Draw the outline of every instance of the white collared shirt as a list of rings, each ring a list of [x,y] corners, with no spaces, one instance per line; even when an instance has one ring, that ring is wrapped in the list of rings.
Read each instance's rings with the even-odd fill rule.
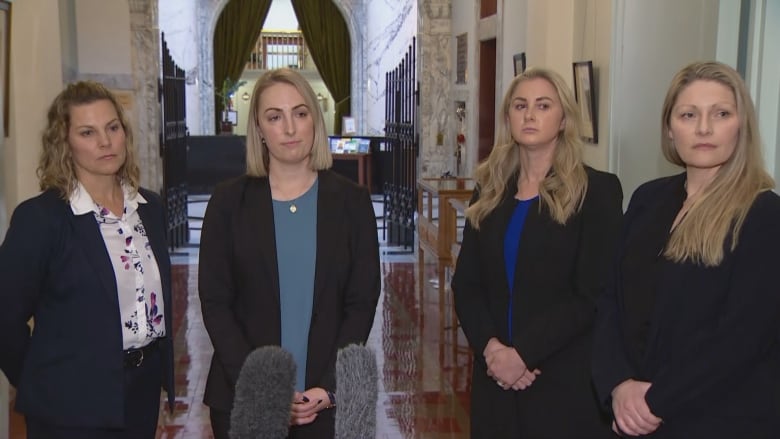
[[[123,349],[139,348],[150,343],[156,338],[165,336],[165,324],[163,296],[159,269],[143,224],[137,210],[139,203],[146,204],[147,200],[138,192],[133,193],[130,187],[123,184],[124,200],[124,211],[121,218],[95,202],[80,182],[70,197],[70,206],[75,215],[93,214],[96,219],[113,267],[117,285],[123,340]]]

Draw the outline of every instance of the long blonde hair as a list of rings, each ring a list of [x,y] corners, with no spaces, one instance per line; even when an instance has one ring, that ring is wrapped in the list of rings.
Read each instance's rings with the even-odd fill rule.
[[[696,81],[714,81],[727,87],[734,93],[739,121],[738,140],[732,156],[722,165],[713,181],[705,187],[684,218],[674,230],[664,253],[667,258],[677,262],[690,261],[708,266],[718,266],[724,258],[724,247],[728,241],[732,251],[736,248],[740,231],[751,205],[759,194],[774,187],[774,181],[764,169],[757,120],[753,104],[746,87],[738,73],[730,66],[717,62],[693,62],[678,72],[672,80],[664,102],[661,124],[662,132],[662,151],[667,161],[682,167],[686,167],[668,134],[670,130],[670,117],[679,95],[687,86]]]
[[[122,107],[113,93],[102,84],[92,81],[80,81],[68,85],[53,101],[48,110],[47,117],[47,125],[42,134],[42,148],[37,169],[40,190],[44,191],[50,189],[56,190],[63,199],[68,199],[77,186],[78,182],[68,140],[70,125],[70,112],[72,107],[107,100],[113,105],[125,134],[126,150],[125,161],[117,172],[117,178],[131,187],[133,191],[138,191],[140,176],[140,170],[136,161],[136,155],[133,138],[133,131]]]
[[[309,83],[300,73],[288,68],[281,68],[273,70],[269,70],[258,79],[254,87],[250,101],[250,107],[247,126],[246,157],[247,175],[258,177],[267,176],[270,159],[268,149],[264,143],[259,130],[258,112],[260,100],[264,91],[273,85],[281,83],[295,87],[302,97],[313,118],[314,130],[313,143],[310,155],[310,168],[315,171],[327,169],[332,166],[332,157],[329,147],[328,137],[323,115],[315,94]]]
[[[480,222],[492,211],[496,208],[505,195],[511,177],[519,171],[519,146],[512,136],[508,120],[512,96],[519,84],[525,81],[538,78],[544,79],[555,88],[563,109],[564,128],[558,136],[551,170],[539,186],[540,206],[548,209],[552,218],[559,224],[565,224],[570,217],[581,208],[587,188],[587,176],[582,160],[581,120],[579,109],[571,91],[560,75],[548,69],[533,67],[515,77],[504,96],[501,111],[501,118],[495,144],[487,160],[480,164],[475,172],[475,179],[478,185],[480,194],[479,200],[472,204],[466,211],[466,216],[474,228],[479,229]]]

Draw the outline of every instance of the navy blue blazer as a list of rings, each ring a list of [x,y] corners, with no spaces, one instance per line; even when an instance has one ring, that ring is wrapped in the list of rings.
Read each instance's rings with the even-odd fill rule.
[[[780,381],[777,377],[780,366],[780,291],[778,287],[780,264],[780,197],[769,190],[756,198],[743,224],[736,249],[732,252],[728,243],[723,260],[717,267],[707,267],[690,262],[675,263],[660,256],[668,238],[668,231],[683,202],[685,174],[650,181],[635,191],[625,216],[625,225],[618,252],[614,281],[600,302],[594,346],[593,367],[594,382],[602,402],[609,407],[611,391],[620,383],[630,378],[653,383],[645,397],[651,411],[665,421],[650,438],[776,438],[780,429]],[[637,297],[637,290],[648,284],[653,297],[649,302]],[[643,276],[643,270],[653,270],[652,280],[642,282],[636,288],[635,276]],[[646,322],[635,322],[641,314]],[[634,261],[645,261],[641,267]],[[655,248],[646,245],[654,242]]]
[[[0,248],[0,366],[17,391],[15,410],[45,422],[57,425],[90,428],[122,428],[124,423],[124,361],[120,313],[115,275],[98,225],[92,215],[74,215],[69,204],[52,189],[22,203],[15,209],[5,240]],[[167,337],[161,341],[164,368],[162,380],[171,408],[174,400],[173,383],[171,269],[167,250],[164,214],[159,196],[141,188],[140,192],[149,203],[139,205],[138,212],[146,230],[158,265],[162,283]],[[34,329],[31,334],[27,321],[34,316]]]
[[[212,408],[228,413],[232,408],[235,385],[241,368],[248,354],[257,347],[281,344],[281,321],[274,219],[269,179],[241,176],[218,185],[209,202],[203,225],[199,270],[199,291],[205,325],[215,349],[206,386],[204,402]],[[350,343],[365,343],[372,325],[380,292],[379,250],[375,215],[367,190],[330,171],[320,171],[318,179],[316,259],[315,266],[314,299],[309,333],[305,388],[319,387],[335,390],[335,367],[337,351]],[[289,437],[298,439],[333,437],[334,410],[322,410],[314,424],[292,428]]]

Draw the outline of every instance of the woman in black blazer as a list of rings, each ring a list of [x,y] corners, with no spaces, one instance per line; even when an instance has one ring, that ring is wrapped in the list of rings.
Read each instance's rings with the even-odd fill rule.
[[[335,362],[338,349],[352,343],[364,343],[371,328],[380,291],[378,242],[375,216],[368,191],[327,170],[332,163],[323,116],[312,88],[300,74],[287,68],[267,72],[257,81],[251,98],[247,137],[247,175],[219,185],[210,200],[204,220],[200,254],[199,289],[205,325],[215,349],[203,399],[211,410],[212,428],[217,439],[227,438],[236,382],[247,355],[258,346],[279,345],[293,354],[297,364],[296,391],[290,405],[290,438],[333,438],[335,424],[332,407],[336,402]]]
[[[38,172],[42,194],[17,206],[0,253],[0,366],[17,390],[15,409],[26,416],[28,439],[117,438],[153,439],[156,435],[161,386],[167,390],[170,409],[173,403],[172,313],[170,263],[166,247],[164,212],[158,196],[140,187],[131,128],[117,99],[103,85],[89,81],[71,84],[57,96],[49,109]]]
[[[471,412],[471,435],[475,438],[595,438],[611,436],[591,388],[589,371],[591,333],[597,298],[602,288],[622,217],[622,191],[617,177],[584,166],[581,159],[580,116],[576,102],[561,76],[547,69],[533,68],[514,78],[503,100],[501,124],[496,143],[488,159],[476,170],[477,190],[466,213],[467,221],[452,286],[458,317],[475,355],[472,383]]]
[[[736,70],[718,62],[697,62],[684,67],[673,79],[662,110],[662,151],[669,161],[686,169],[683,174],[651,181],[639,187],[631,198],[619,247],[614,282],[600,305],[594,350],[593,377],[601,400],[612,409],[615,430],[626,436],[645,436],[657,438],[777,438],[780,431],[780,299],[777,283],[780,266],[780,198],[770,190],[775,184],[763,168],[757,121],[749,93]]]

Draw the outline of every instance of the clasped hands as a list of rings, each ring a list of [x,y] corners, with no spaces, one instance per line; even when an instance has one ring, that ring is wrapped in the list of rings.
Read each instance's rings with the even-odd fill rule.
[[[291,406],[290,425],[303,425],[311,423],[316,419],[320,411],[330,407],[330,402],[326,390],[319,387],[315,387],[302,392],[294,392],[293,399]]]
[[[503,389],[524,390],[530,386],[541,373],[540,369],[528,370],[527,366],[514,347],[505,345],[496,338],[492,337],[488,342],[483,352],[487,366],[487,374],[494,379],[499,386]]]
[[[652,413],[644,397],[653,383],[628,379],[615,387],[612,392],[612,406],[614,418],[612,426],[613,431],[619,435],[637,436],[651,434],[662,424],[662,419]]]

